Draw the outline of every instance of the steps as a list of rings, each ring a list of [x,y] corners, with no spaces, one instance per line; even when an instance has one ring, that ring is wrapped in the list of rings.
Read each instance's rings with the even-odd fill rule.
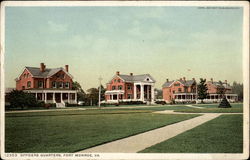
[[[65,108],[65,103],[56,103],[56,108]]]

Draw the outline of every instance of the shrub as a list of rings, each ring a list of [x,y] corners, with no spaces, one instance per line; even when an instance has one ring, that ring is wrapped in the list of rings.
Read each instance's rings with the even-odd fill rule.
[[[37,101],[34,95],[27,93],[26,93],[22,91],[15,90],[11,91],[8,95],[8,97],[10,104],[10,106],[14,108],[19,108],[20,106],[23,110],[26,107],[32,107],[37,106]]]

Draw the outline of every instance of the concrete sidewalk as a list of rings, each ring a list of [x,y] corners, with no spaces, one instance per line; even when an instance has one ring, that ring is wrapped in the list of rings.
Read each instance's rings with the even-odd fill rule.
[[[135,153],[145,149],[159,143],[169,139],[179,134],[198,126],[217,117],[221,115],[220,113],[211,113],[207,114],[204,114],[200,116],[187,120],[170,125],[143,133],[133,136],[118,140],[98,146],[81,151],[77,152],[80,153],[92,153],[96,152],[117,153]]]

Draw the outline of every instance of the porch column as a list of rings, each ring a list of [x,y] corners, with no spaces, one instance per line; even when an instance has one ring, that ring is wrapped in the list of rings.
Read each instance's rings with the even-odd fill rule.
[[[53,92],[53,103],[56,103],[55,98],[55,92]]]
[[[154,94],[154,87],[155,86],[151,85],[151,102],[154,102],[154,97],[155,99]]]
[[[149,100],[149,85],[147,85],[147,100]]]
[[[117,93],[117,101],[119,101],[119,93]]]
[[[36,100],[37,98],[37,91],[35,94]]]
[[[77,93],[75,93],[75,103],[77,103]]]
[[[139,85],[141,86],[141,97],[140,97],[143,102],[144,100],[144,85],[143,84]]]
[[[70,93],[68,93],[68,103],[70,103]]]
[[[113,93],[111,96],[111,100],[113,100]]]
[[[137,98],[137,96],[136,89],[137,89],[135,83],[134,85],[134,100],[138,99]]]
[[[42,91],[42,101],[44,101],[44,93]]]
[[[62,104],[63,98],[63,93],[61,91],[60,96],[61,102]]]
[[[47,103],[47,93],[45,91],[45,103]]]

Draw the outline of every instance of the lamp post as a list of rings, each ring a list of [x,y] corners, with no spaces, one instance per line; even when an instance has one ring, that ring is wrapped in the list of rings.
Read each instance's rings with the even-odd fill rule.
[[[101,81],[102,79],[100,75],[99,80],[99,104],[98,102],[99,109],[101,107],[100,102],[101,104]]]

